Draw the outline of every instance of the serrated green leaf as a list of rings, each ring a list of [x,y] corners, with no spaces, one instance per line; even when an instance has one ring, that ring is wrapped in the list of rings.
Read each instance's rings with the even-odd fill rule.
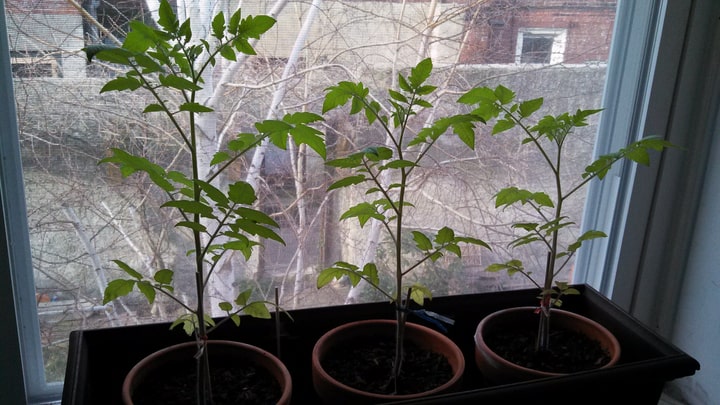
[[[337,262],[331,267],[323,270],[318,274],[317,283],[317,288],[321,288],[333,281],[334,279],[340,280],[343,276],[347,276],[352,286],[356,286],[360,281],[362,279],[358,271],[358,267],[349,263],[343,262]]]
[[[433,65],[431,58],[427,58],[420,61],[415,67],[411,69],[410,75],[408,76],[408,80],[412,88],[417,88],[423,84],[429,77],[432,71]]]
[[[234,301],[236,305],[241,306],[246,306],[249,301],[251,297],[252,293],[252,289],[246,289],[238,294]]]
[[[442,227],[438,232],[436,236],[435,241],[437,244],[444,244],[453,241],[455,238],[455,234],[453,230],[451,228],[447,227]]]
[[[362,274],[366,280],[372,285],[376,287],[378,286],[380,281],[379,278],[377,266],[371,262],[364,265],[362,270]]]
[[[255,192],[253,188],[249,183],[242,181],[237,182],[233,183],[228,186],[228,196],[231,201],[238,204],[250,205],[254,203],[257,198]]]
[[[156,293],[155,289],[152,284],[146,281],[138,281],[136,285],[138,289],[146,298],[149,304],[151,305],[155,302]]]
[[[374,218],[381,221],[385,219],[383,215],[377,211],[377,207],[376,206],[366,202],[363,202],[350,208],[341,215],[340,220],[343,220],[351,218],[357,218],[359,222],[362,228],[371,218]]]
[[[433,248],[431,240],[423,233],[419,231],[412,231],[413,238],[418,249],[423,251],[427,251]]]
[[[264,303],[259,301],[251,303],[244,307],[243,312],[246,314],[255,318],[268,319],[272,318],[270,312]]]
[[[495,135],[506,131],[511,129],[515,127],[515,122],[511,120],[507,119],[502,119],[497,121],[493,127],[492,131],[492,135]]]
[[[159,25],[169,32],[175,32],[179,25],[177,18],[172,8],[167,0],[161,0],[158,12],[159,16],[158,23]]]
[[[430,289],[422,285],[415,284],[410,287],[410,299],[420,306],[424,305],[425,298],[431,299],[432,295]]]
[[[538,98],[526,101],[519,104],[519,108],[518,112],[522,118],[526,118],[541,108],[544,102],[543,98]]]
[[[216,38],[220,40],[224,37],[225,29],[225,16],[221,11],[213,18],[212,25],[212,35]]]
[[[103,302],[103,306],[110,302],[117,298],[128,295],[133,289],[137,281],[135,280],[116,279],[109,282],[106,287],[104,291]]]

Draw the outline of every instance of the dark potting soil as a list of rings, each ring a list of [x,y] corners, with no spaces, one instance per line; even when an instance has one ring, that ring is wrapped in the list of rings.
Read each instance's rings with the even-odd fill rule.
[[[323,364],[323,368],[338,381],[348,386],[368,392],[383,394],[393,394],[394,386],[391,376],[395,353],[395,346],[394,341],[374,341],[353,343],[334,349],[327,357]],[[404,356],[397,394],[412,394],[427,391],[439,386],[449,381],[453,377],[452,369],[444,355],[421,349],[409,341],[404,344]]]
[[[211,365],[211,376],[213,395],[213,405],[247,404],[255,405],[266,404],[276,404],[281,396],[281,390],[279,384],[273,376],[265,369],[251,364],[231,365]],[[191,366],[174,367],[170,369],[163,369],[161,373],[154,374],[149,381],[138,388],[133,396],[134,404],[139,405],[158,405],[162,404],[185,405],[196,405],[196,376],[194,362]]]
[[[599,368],[608,363],[610,358],[607,352],[595,341],[580,333],[558,328],[551,329],[549,350],[540,352],[535,351],[535,343],[537,332],[536,328],[502,330],[496,331],[485,336],[486,343],[490,349],[510,362],[529,368],[542,371],[558,373],[569,373]]]

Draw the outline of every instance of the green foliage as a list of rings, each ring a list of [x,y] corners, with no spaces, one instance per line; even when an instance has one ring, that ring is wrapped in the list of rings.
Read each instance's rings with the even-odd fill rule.
[[[327,165],[341,169],[349,173],[329,186],[328,191],[363,185],[368,199],[351,207],[341,214],[340,220],[356,219],[362,228],[372,219],[380,222],[392,243],[393,283],[389,288],[381,283],[376,263],[367,263],[363,267],[340,261],[319,273],[316,287],[321,288],[334,280],[346,277],[353,286],[364,280],[395,304],[397,321],[397,356],[401,356],[405,321],[410,300],[420,305],[432,297],[430,289],[418,283],[413,284],[405,290],[403,283],[405,277],[423,264],[436,261],[448,252],[461,257],[461,243],[490,248],[484,241],[475,238],[459,236],[449,227],[443,227],[434,235],[415,230],[411,232],[414,251],[407,252],[403,243],[405,228],[405,212],[414,206],[407,199],[407,185],[412,175],[420,166],[420,162],[440,137],[451,130],[463,142],[472,149],[475,145],[475,124],[484,120],[473,114],[456,115],[441,118],[420,130],[414,138],[409,138],[409,123],[418,113],[434,107],[428,99],[437,88],[427,83],[432,71],[431,59],[425,59],[412,68],[407,76],[398,75],[398,89],[388,89],[387,108],[374,99],[365,84],[343,81],[327,89],[322,108],[323,114],[338,108],[346,107],[350,115],[363,114],[369,126],[376,125],[381,127],[386,137],[386,145],[369,147],[344,157],[328,161]],[[397,357],[392,374],[395,384],[400,373],[401,358]],[[416,260],[411,264],[406,264],[405,259],[411,255]]]
[[[475,124],[482,121],[478,116],[470,114],[443,117],[426,127],[407,143],[405,138],[410,120],[422,110],[434,107],[425,97],[432,95],[436,87],[427,83],[433,68],[431,59],[425,59],[411,69],[408,76],[398,75],[399,90],[389,89],[387,102],[391,107],[388,111],[371,97],[369,89],[363,84],[343,81],[327,89],[322,109],[323,113],[349,105],[349,115],[363,113],[368,125],[378,124],[383,128],[390,146],[374,146],[338,159],[328,161],[326,165],[349,170],[350,174],[329,185],[328,191],[368,184],[366,195],[377,195],[376,199],[359,203],[346,210],[341,216],[341,220],[356,218],[362,228],[372,219],[380,221],[395,244],[395,259],[398,264],[402,255],[401,242],[403,227],[404,210],[413,205],[406,201],[406,187],[409,178],[427,152],[440,137],[451,129],[468,146],[475,147]],[[407,268],[395,268],[395,291],[388,291],[380,285],[376,266],[370,262],[362,268],[345,262],[339,262],[320,273],[317,282],[319,289],[335,279],[347,276],[353,286],[363,280],[368,282],[397,305],[402,305],[403,291],[402,278],[427,260],[435,261],[448,252],[461,256],[460,244],[470,244],[490,248],[484,241],[474,238],[456,236],[454,231],[445,226],[434,235],[427,235],[418,231],[412,231],[416,249],[422,253],[420,260]],[[410,288],[409,295],[412,300],[422,304],[422,298],[431,296],[430,291],[418,284]],[[420,144],[424,147],[412,149]],[[400,179],[388,181],[384,179]]]
[[[278,232],[278,224],[268,215],[253,207],[257,197],[254,188],[245,181],[236,181],[221,190],[214,180],[245,154],[266,140],[281,148],[285,148],[289,137],[297,144],[306,144],[321,156],[326,156],[322,133],[311,126],[323,119],[320,115],[309,113],[288,114],[278,120],[266,120],[255,125],[257,133],[241,133],[228,141],[226,149],[216,152],[206,169],[199,167],[197,116],[215,111],[212,106],[199,103],[197,95],[205,85],[203,77],[220,57],[235,62],[238,53],[255,55],[250,40],[258,38],[274,26],[275,20],[268,16],[242,16],[240,9],[228,18],[221,12],[213,18],[211,27],[212,43],[193,34],[189,20],[179,21],[168,1],[161,0],[157,28],[136,20],[130,23],[130,31],[120,47],[102,45],[90,46],[85,49],[88,60],[99,60],[123,66],[128,69],[125,74],[110,80],[102,87],[101,92],[142,90],[150,93],[154,100],[143,109],[146,114],[162,113],[171,123],[190,156],[191,166],[185,171],[170,171],[142,156],[137,156],[120,149],[111,149],[112,154],[99,162],[117,166],[123,176],[146,175],[167,197],[160,207],[178,213],[176,227],[192,233],[194,243],[188,254],[194,258],[198,296],[196,308],[189,307],[173,295],[173,270],[161,269],[148,276],[117,259],[114,263],[130,277],[110,281],[104,293],[104,304],[137,290],[152,304],[158,293],[164,294],[185,308],[188,313],[177,319],[171,327],[182,326],[187,333],[202,337],[218,326],[203,310],[205,285],[227,252],[238,251],[248,260],[260,238],[284,243]],[[232,302],[221,302],[218,307],[227,314],[227,319],[239,325],[241,312],[259,318],[270,318],[265,301],[251,301],[251,290],[245,290]],[[200,176],[203,172],[209,173],[206,179]]]
[[[494,89],[486,87],[472,89],[460,97],[459,101],[474,108],[473,113],[492,125],[492,134],[496,135],[516,130],[523,145],[528,145],[540,154],[556,187],[551,191],[530,191],[513,186],[502,189],[495,196],[495,206],[505,208],[515,205],[529,206],[536,214],[537,222],[515,222],[512,227],[523,232],[522,236],[510,242],[510,248],[535,243],[542,243],[549,253],[543,281],[539,283],[531,277],[532,272],[526,269],[521,261],[516,259],[490,265],[486,270],[494,272],[505,271],[510,275],[520,273],[541,289],[542,302],[557,306],[561,305],[561,296],[578,293],[575,289],[554,280],[584,242],[607,236],[602,231],[588,230],[565,247],[559,246],[559,233],[573,224],[564,214],[563,208],[565,201],[593,179],[603,179],[614,164],[623,159],[645,165],[650,163],[650,150],[661,151],[673,145],[659,137],[648,137],[632,143],[616,152],[601,156],[587,166],[584,172],[572,185],[564,184],[561,174],[561,167],[565,157],[563,153],[566,142],[571,140],[576,128],[586,126],[590,117],[599,113],[601,109],[577,110],[573,113],[566,112],[555,115],[547,115],[535,120],[534,125],[530,121],[543,105],[543,98],[524,101],[517,101],[515,92],[505,87],[499,86]]]

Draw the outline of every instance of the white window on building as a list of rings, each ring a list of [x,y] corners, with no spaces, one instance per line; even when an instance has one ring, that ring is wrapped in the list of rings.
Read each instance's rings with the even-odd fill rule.
[[[14,77],[22,78],[41,77],[60,77],[60,71],[57,59],[51,55],[44,55],[37,52],[29,52],[19,53],[11,55],[11,61],[12,73]]]
[[[517,36],[516,55],[515,62],[519,64],[554,64],[563,63],[567,36],[567,31],[563,29],[529,28],[527,29],[520,29]]]

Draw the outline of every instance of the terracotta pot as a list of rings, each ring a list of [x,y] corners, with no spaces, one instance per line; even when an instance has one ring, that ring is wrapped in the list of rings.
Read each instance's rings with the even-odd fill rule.
[[[341,346],[350,340],[382,336],[393,339],[395,335],[396,321],[392,320],[365,320],[345,324],[331,330],[325,334],[316,342],[312,354],[312,377],[315,390],[319,397],[327,404],[367,404],[396,401],[418,398],[446,392],[450,392],[459,387],[461,378],[464,371],[465,362],[462,352],[452,340],[437,331],[417,324],[407,323],[406,338],[421,348],[442,354],[447,358],[453,373],[452,379],[435,388],[423,392],[412,394],[395,395],[381,394],[363,391],[343,384],[328,374],[321,364],[334,347]]]
[[[536,326],[539,317],[535,312],[537,307],[517,307],[498,311],[491,314],[484,318],[477,327],[475,335],[475,361],[482,374],[491,382],[501,384],[555,376],[560,376],[565,374],[532,369],[515,364],[501,357],[490,349],[485,342],[484,338],[489,332],[505,327],[529,322]],[[559,327],[581,333],[600,343],[601,347],[609,354],[610,361],[600,368],[610,367],[618,362],[621,350],[619,342],[611,332],[598,323],[588,318],[571,312],[554,309],[551,316],[551,328]]]
[[[237,365],[250,362],[267,370],[278,382],[282,391],[281,397],[277,404],[286,405],[290,403],[292,388],[291,376],[284,364],[276,357],[266,351],[255,346],[233,341],[217,340],[208,342],[208,352],[210,356],[211,368],[214,361],[231,358]],[[127,405],[133,405],[132,397],[135,391],[153,371],[163,368],[170,368],[179,364],[195,361],[193,357],[196,353],[196,342],[188,342],[171,346],[153,353],[144,358],[132,368],[125,378],[122,389],[122,395],[123,403]]]

